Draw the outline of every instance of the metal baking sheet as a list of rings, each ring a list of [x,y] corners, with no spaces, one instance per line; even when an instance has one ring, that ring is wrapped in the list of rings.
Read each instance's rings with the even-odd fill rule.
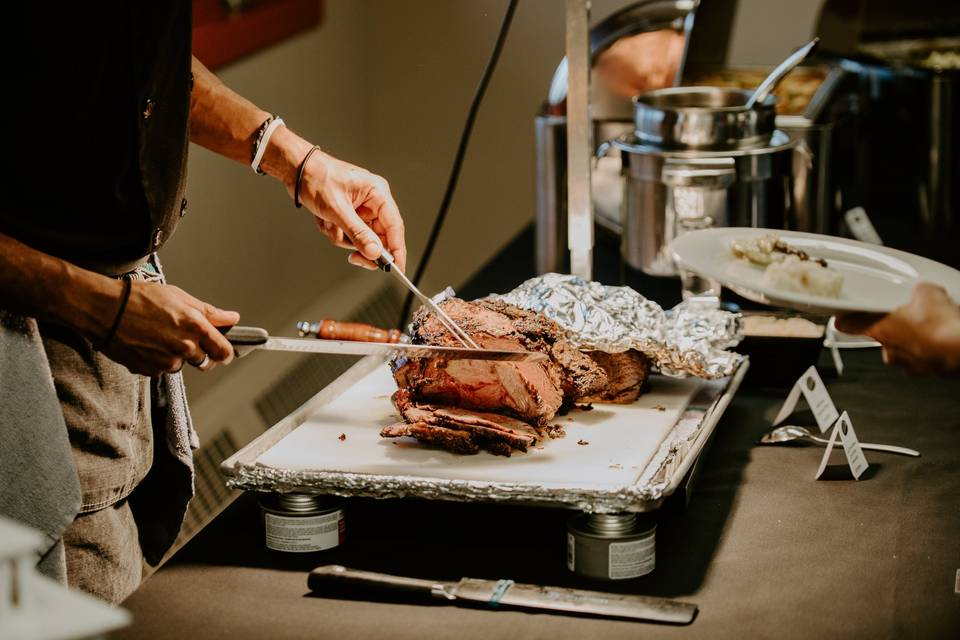
[[[496,501],[566,507],[591,512],[642,511],[656,508],[678,485],[703,446],[738,387],[748,365],[746,360],[731,377],[711,381],[653,376],[650,391],[631,405],[595,404],[592,411],[574,410],[551,421],[564,427],[565,438],[544,440],[540,447],[507,458],[486,453],[464,456],[416,443],[413,439],[381,439],[379,429],[399,419],[389,399],[396,387],[384,359],[371,357],[364,359],[282,421],[225,461],[221,467],[232,488],[259,491],[311,491],[335,495],[383,498],[412,497],[461,501]]]

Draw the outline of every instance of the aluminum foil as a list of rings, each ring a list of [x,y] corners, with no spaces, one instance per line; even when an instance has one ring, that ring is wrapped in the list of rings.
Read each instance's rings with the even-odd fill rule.
[[[617,352],[635,349],[645,354],[664,375],[680,377],[690,375],[706,378],[717,378],[731,375],[742,359],[740,355],[726,350],[738,344],[742,337],[742,322],[740,314],[728,312],[697,301],[686,301],[669,311],[630,288],[603,285],[570,275],[551,273],[528,280],[512,291],[497,297],[511,304],[542,313],[559,324],[567,333],[570,340],[580,348]]]

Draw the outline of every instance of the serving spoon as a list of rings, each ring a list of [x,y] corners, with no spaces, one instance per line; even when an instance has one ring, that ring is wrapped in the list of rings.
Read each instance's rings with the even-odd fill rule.
[[[767,76],[750,97],[746,103],[746,108],[750,109],[758,102],[762,102],[781,80],[811,53],[815,49],[819,42],[819,36],[815,38],[800,48],[788,57]]]
[[[828,440],[814,435],[804,427],[792,425],[783,425],[772,430],[761,437],[758,443],[769,445],[782,444],[802,440],[825,446],[829,444]],[[919,457],[920,453],[915,450],[903,447],[882,444],[860,443],[862,449],[881,451]]]

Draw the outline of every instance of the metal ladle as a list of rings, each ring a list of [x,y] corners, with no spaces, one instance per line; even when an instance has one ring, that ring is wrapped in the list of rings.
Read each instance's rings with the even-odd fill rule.
[[[788,57],[767,76],[764,80],[757,88],[748,100],[745,105],[748,109],[753,107],[758,102],[762,102],[783,78],[810,54],[815,49],[819,42],[819,36],[815,38],[800,48]]]
[[[826,439],[815,436],[805,427],[791,425],[783,425],[772,430],[761,437],[758,444],[782,444],[802,440],[825,446],[830,442]],[[862,449],[888,452],[917,457],[921,456],[918,451],[903,447],[882,444],[860,443]]]

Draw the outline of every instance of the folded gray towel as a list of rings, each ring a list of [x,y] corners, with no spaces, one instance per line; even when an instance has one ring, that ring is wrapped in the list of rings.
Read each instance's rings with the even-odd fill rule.
[[[81,493],[63,417],[35,320],[0,310],[0,444],[0,513],[28,525],[44,534],[46,543],[38,552],[38,567],[45,575],[66,583],[66,573],[61,537],[80,509]]]

